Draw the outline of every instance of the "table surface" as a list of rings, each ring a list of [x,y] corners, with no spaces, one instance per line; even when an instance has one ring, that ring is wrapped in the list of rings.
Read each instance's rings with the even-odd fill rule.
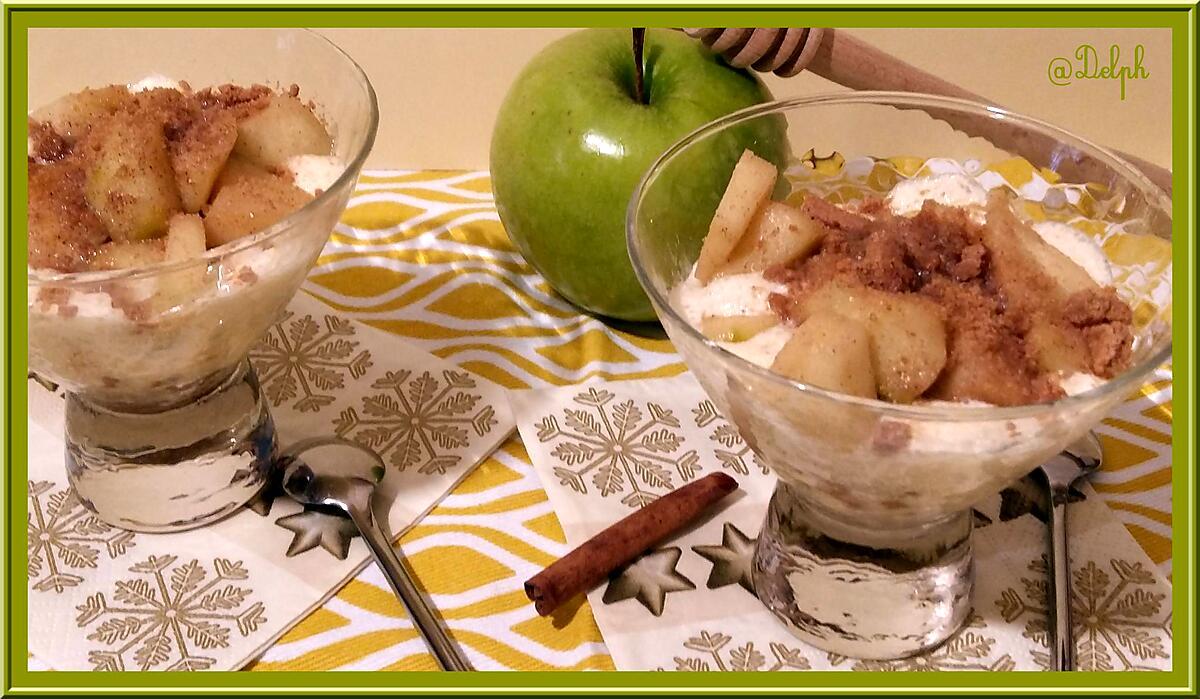
[[[486,171],[373,171],[365,173],[349,208],[304,289],[340,311],[388,331],[512,389],[573,384],[588,380],[672,376],[686,369],[667,341],[630,334],[582,315],[556,297],[514,250],[496,215]],[[514,435],[400,541],[420,583],[431,595],[456,639],[487,658],[479,669],[613,669],[586,600],[548,619],[537,616],[521,589],[525,580],[567,551],[562,531],[518,437]],[[373,565],[280,640],[249,670],[386,670],[435,669],[435,663]],[[1170,574],[1171,383],[1166,378],[1146,386],[1099,429],[1107,460],[1094,484],[1152,560]]]

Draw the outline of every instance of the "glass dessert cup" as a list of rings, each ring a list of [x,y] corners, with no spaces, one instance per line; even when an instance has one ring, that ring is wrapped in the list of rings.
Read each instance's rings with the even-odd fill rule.
[[[1170,251],[1170,200],[1131,166],[1098,147],[1047,124],[971,102],[904,93],[863,92],[777,102],[744,110],[700,128],[672,147],[651,167],[632,197],[627,217],[628,246],[634,267],[674,345],[714,402],[779,479],[757,542],[753,573],[756,596],[799,638],[827,651],[858,658],[889,659],[912,655],[945,641],[968,617],[972,587],[971,509],[1086,433],[1170,356],[1170,256],[1156,269],[1144,265],[1116,288],[1135,310],[1133,361],[1128,370],[1092,390],[1051,403],[1014,407],[945,404],[903,405],[848,396],[797,383],[733,354],[689,324],[671,302],[670,289],[689,276],[722,191],[694,174],[702,168],[719,168],[727,181],[754,121],[774,120],[786,128],[793,151],[839,152],[849,163],[866,156],[941,157],[990,163],[1017,156],[1060,173],[1062,192],[1082,183],[1095,203],[1088,217],[1105,223],[1121,222],[1125,232]],[[979,125],[996,139],[969,137],[940,120]],[[1167,296],[1144,293],[1149,273],[1166,280]],[[1043,200],[1046,208],[1070,204],[1057,194]],[[815,167],[812,153],[788,168]],[[1007,152],[993,146],[998,140],[1010,144]]]
[[[304,99],[312,100],[334,139],[334,154],[346,168],[328,189],[275,225],[187,260],[124,270],[70,273],[28,271],[29,369],[34,376],[64,388],[67,474],[81,501],[109,524],[138,531],[169,532],[199,527],[235,512],[265,486],[276,451],[275,428],[248,357],[249,350],[279,317],[313,265],[344,209],[375,136],[378,118],[375,95],[365,74],[346,54],[316,33],[294,29],[166,30],[148,30],[136,56],[111,49],[113,41],[137,41],[138,29],[111,33],[105,30],[47,30],[30,38],[48,41],[67,52],[98,51],[112,59],[105,76],[83,76],[60,70],[32,81],[51,98],[89,86],[132,83],[154,74],[187,81],[195,87],[228,83],[279,86],[299,85]]]

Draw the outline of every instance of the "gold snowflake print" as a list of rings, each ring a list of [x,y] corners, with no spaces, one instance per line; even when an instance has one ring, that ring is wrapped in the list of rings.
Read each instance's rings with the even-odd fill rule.
[[[729,647],[733,637],[722,633],[701,630],[700,634],[683,643],[684,648],[693,651],[692,655],[674,657],[676,665],[673,669],[679,671],[759,671],[806,670],[810,668],[810,663],[798,648],[790,648],[781,643],[769,642],[768,647],[772,657],[768,658],[764,653],[757,649],[753,641]]]
[[[1152,670],[1169,669],[1169,664],[1154,664],[1153,660],[1169,660],[1170,656],[1165,647],[1171,636],[1169,607],[1165,603],[1167,594],[1159,591],[1155,577],[1139,562],[1111,559],[1109,563],[1112,575],[1093,561],[1072,572],[1072,621],[1076,644],[1076,666],[1081,671]],[[1024,594],[1013,588],[1006,589],[996,603],[1004,619],[1010,622],[1025,618],[1023,636],[1048,649],[1049,636],[1046,603],[1048,597],[1047,564],[1044,556],[1027,565],[1033,577],[1020,579]],[[1051,665],[1049,652],[1037,650],[1030,653],[1035,663],[1048,669]]]
[[[33,583],[33,589],[42,592],[53,590],[58,593],[82,583],[83,578],[71,570],[95,569],[102,550],[111,560],[121,556],[134,546],[134,533],[112,527],[84,507],[71,487],[54,490],[54,484],[46,481],[29,481],[28,486],[29,509],[27,527],[27,576]]]
[[[997,640],[978,632],[987,626],[981,616],[972,612],[963,627],[941,645],[918,655],[897,660],[855,660],[850,669],[854,671],[891,671],[924,672],[960,670],[990,671],[994,672],[1015,670],[1015,661],[1008,653],[995,658],[990,657]],[[828,653],[827,657],[831,665],[836,667],[853,659],[834,653]]]
[[[749,463],[753,463],[763,475],[769,475],[769,471],[745,442],[735,427],[728,423],[718,411],[712,401],[706,399],[692,410],[696,426],[701,428],[716,425],[709,435],[710,441],[716,442],[719,446],[714,448],[714,454],[723,467],[742,475],[750,475]]]
[[[385,376],[371,384],[371,388],[386,392],[362,397],[362,417],[353,407],[345,409],[333,423],[338,437],[353,439],[375,450],[400,471],[416,466],[421,474],[442,474],[459,464],[463,456],[451,452],[470,446],[470,431],[482,438],[498,423],[492,405],[479,406],[482,396],[469,390],[477,387],[475,381],[468,373],[450,370],[443,371],[440,381],[427,371],[413,379],[410,371],[387,371]]]
[[[372,364],[368,350],[355,351],[360,343],[348,338],[356,333],[353,324],[347,319],[332,315],[324,316],[324,330],[310,314],[296,319],[289,311],[280,322],[271,328],[250,354],[265,394],[275,407],[294,400],[292,408],[300,412],[316,412],[336,399],[332,392],[344,388],[346,373],[353,379],[361,378]]]
[[[670,410],[650,402],[646,403],[645,412],[631,399],[612,405],[615,395],[609,391],[590,388],[573,399],[582,409],[565,408],[563,412],[563,428],[555,415],[548,415],[536,424],[540,443],[558,441],[551,454],[564,465],[553,468],[562,485],[567,485],[580,494],[587,494],[587,475],[602,497],[627,492],[620,502],[630,507],[639,508],[674,488],[674,474],[687,483],[700,469],[699,457],[693,449],[677,455],[684,442],[679,432],[680,423]]]
[[[242,563],[218,558],[213,561],[213,576],[196,560],[175,566],[177,556],[152,556],[130,568],[138,577],[116,581],[113,606],[101,592],[90,596],[78,607],[77,625],[82,629],[100,621],[86,638],[106,647],[88,652],[94,670],[111,671],[164,669],[171,671],[209,669],[217,660],[202,652],[228,647],[233,627],[245,638],[266,622],[263,603],[257,601],[247,606],[252,590],[232,583],[248,579],[249,575]]]

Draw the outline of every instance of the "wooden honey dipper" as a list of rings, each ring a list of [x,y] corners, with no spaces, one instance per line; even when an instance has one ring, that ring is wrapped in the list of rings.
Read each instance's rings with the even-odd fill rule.
[[[686,28],[683,32],[699,40],[735,67],[791,77],[806,70],[850,89],[927,93],[998,106],[995,102],[911,65],[848,34],[829,28]],[[1009,127],[1006,121],[953,112],[927,109],[931,115],[968,134],[985,138],[1002,148],[1050,163],[1063,175],[1076,181],[1104,181],[1107,167],[1079,153],[1066,150],[1053,138]],[[1172,189],[1171,172],[1142,158],[1116,151],[1117,155],[1135,166],[1150,180],[1170,195]]]

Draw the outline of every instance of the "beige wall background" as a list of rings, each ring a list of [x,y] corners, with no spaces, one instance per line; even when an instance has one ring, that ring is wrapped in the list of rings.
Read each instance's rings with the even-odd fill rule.
[[[898,57],[1016,111],[1047,120],[1097,142],[1169,167],[1171,140],[1170,105],[1170,30],[1120,29],[856,29],[849,32]],[[573,30],[567,29],[325,29],[320,31],[354,57],[368,73],[379,95],[381,110],[380,132],[368,166],[378,168],[486,168],[491,127],[507,87],[528,59],[547,44]],[[1104,80],[1077,81],[1061,88],[1050,84],[1046,67],[1055,56],[1071,57],[1082,43],[1091,43],[1105,59],[1110,45],[1120,46],[1123,64],[1131,62],[1135,45],[1145,46],[1143,64],[1150,77],[1127,83],[1125,100],[1121,101],[1119,82]],[[56,96],[37,93],[37,76],[45,71],[71,70],[103,75],[104,56],[72,56],[70,47],[30,36],[30,103],[36,105]],[[809,73],[787,79],[765,77],[775,97],[782,98],[844,89]]]
[[[1171,146],[1170,101],[1170,30],[1020,29],[858,29],[848,31],[893,55],[1013,109],[1054,123],[1095,141],[1169,167]],[[486,168],[491,126],[506,89],[521,68],[540,48],[572,30],[543,29],[387,30],[333,29],[321,31],[355,58],[369,74],[380,96],[383,119],[371,166]],[[1072,56],[1080,43],[1091,43],[1105,55],[1113,43],[1122,48],[1122,61],[1131,60],[1135,44],[1143,44],[1149,79],[1127,83],[1127,98],[1121,101],[1119,84],[1111,81],[1079,81],[1063,88],[1050,85],[1046,65],[1056,56]],[[793,78],[765,77],[773,94],[779,99],[844,89],[817,76],[803,73]]]

